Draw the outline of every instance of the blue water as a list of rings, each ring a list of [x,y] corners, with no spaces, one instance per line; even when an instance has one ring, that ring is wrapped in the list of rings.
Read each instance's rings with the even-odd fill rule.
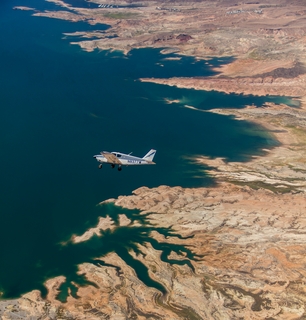
[[[204,110],[225,107],[243,107],[247,104],[261,105],[266,101],[283,102],[285,98],[273,97],[257,97],[190,90],[139,82],[140,77],[205,76],[214,74],[204,61],[197,61],[191,57],[184,57],[180,60],[164,60],[175,55],[162,55],[159,50],[145,49],[131,51],[127,57],[117,52],[84,52],[63,38],[63,32],[81,31],[93,27],[85,24],[31,16],[31,12],[12,10],[13,5],[22,5],[16,1],[1,1],[0,6],[0,113],[0,170],[1,174],[0,195],[1,218],[0,233],[0,289],[5,297],[14,297],[36,288],[43,290],[42,283],[50,277],[63,274],[67,276],[69,282],[63,288],[63,300],[71,279],[83,285],[85,279],[78,279],[75,273],[77,264],[93,259],[113,250],[130,263],[144,282],[163,291],[162,287],[148,278],[146,268],[128,256],[128,249],[140,241],[139,237],[144,234],[142,241],[149,241],[150,225],[145,233],[141,230],[118,230],[116,235],[106,235],[112,242],[112,247],[104,248],[99,237],[87,243],[63,248],[59,244],[75,233],[80,234],[89,227],[96,224],[98,216],[108,214],[110,208],[96,206],[101,201],[123,194],[130,194],[134,189],[145,185],[151,187],[162,185],[193,187],[214,184],[213,179],[206,175],[202,167],[185,160],[186,156],[202,155],[225,158],[229,161],[246,161],[253,155],[262,153],[261,148],[273,148],[277,143],[263,130],[245,121],[236,121],[231,117],[190,110],[183,106],[187,104]],[[142,157],[151,148],[157,149],[156,166],[123,168],[121,173],[106,166],[100,171],[93,156],[102,150],[129,152]],[[54,9],[56,5],[36,0],[28,0],[21,4],[46,9]],[[229,58],[221,61],[217,59],[209,60],[210,66],[229,62]],[[165,244],[154,244],[166,253],[170,249]],[[179,103],[167,104],[165,99],[179,99]],[[93,29],[105,30],[108,26],[99,25]],[[116,209],[113,214],[115,218],[122,211]]]

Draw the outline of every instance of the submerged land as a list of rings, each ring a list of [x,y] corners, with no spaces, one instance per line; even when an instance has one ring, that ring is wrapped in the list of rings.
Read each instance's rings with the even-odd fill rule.
[[[63,1],[51,0],[63,10],[40,12],[33,9],[33,15],[75,21],[86,21],[91,24],[104,23],[111,27],[105,31],[85,32],[64,35],[73,39],[74,35],[85,40],[72,43],[86,50],[120,50],[126,53],[135,48],[151,47],[204,59],[228,56],[234,57],[232,62],[219,68],[217,76],[200,78],[140,79],[146,81],[187,88],[258,95],[276,95],[290,97],[296,101],[296,107],[268,103],[258,108],[251,105],[241,109],[222,109],[205,112],[215,112],[254,122],[268,131],[280,143],[247,162],[228,162],[224,159],[212,159],[199,155],[191,159],[214,177],[217,183],[214,187],[188,189],[164,186],[152,189],[145,187],[135,190],[132,195],[125,195],[106,201],[120,207],[140,210],[140,215],[146,215],[149,226],[171,229],[176,236],[167,237],[155,230],[149,235],[159,243],[170,243],[188,248],[194,255],[189,256],[187,251],[171,251],[165,260],[163,251],[153,247],[151,243],[138,244],[138,251],[130,250],[130,255],[145,266],[151,279],[161,284],[165,292],[144,284],[131,267],[114,252],[100,258],[108,265],[86,263],[79,265],[79,272],[94,284],[78,288],[77,297],[70,293],[65,303],[57,299],[58,291],[65,278],[59,277],[47,280],[48,296],[42,299],[40,292],[33,291],[15,300],[0,302],[0,313],[3,319],[31,318],[43,319],[302,319],[306,317],[305,281],[306,265],[305,253],[306,245],[306,17],[305,1],[208,1],[157,1],[109,2],[95,1],[97,8],[75,8]],[[97,235],[103,237],[102,231],[125,227],[136,228],[140,223],[122,214],[117,225],[111,217],[101,218],[97,227],[72,238],[70,242],[79,243]]]

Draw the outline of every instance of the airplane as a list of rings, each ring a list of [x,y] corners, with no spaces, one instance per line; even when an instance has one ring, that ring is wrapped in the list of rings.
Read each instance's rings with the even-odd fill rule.
[[[141,159],[140,157],[132,156],[130,152],[130,154],[126,154],[119,152],[111,152],[103,151],[98,155],[94,155],[93,157],[100,163],[98,167],[100,170],[102,167],[103,162],[104,163],[110,163],[112,168],[115,168],[116,165],[118,165],[118,170],[121,171],[122,169],[122,165],[130,166],[131,165],[143,165],[154,164],[153,159],[156,153],[156,150],[152,149],[143,157]]]

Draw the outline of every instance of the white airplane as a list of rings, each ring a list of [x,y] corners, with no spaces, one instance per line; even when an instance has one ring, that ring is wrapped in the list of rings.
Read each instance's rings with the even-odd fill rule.
[[[94,155],[93,157],[100,163],[98,167],[101,169],[103,163],[107,163],[111,164],[112,169],[113,168],[117,165],[118,165],[118,170],[121,171],[122,169],[122,165],[130,166],[131,165],[143,165],[154,164],[153,159],[156,153],[156,150],[152,149],[142,158],[134,156],[131,156],[131,152],[130,154],[126,154],[118,152],[110,152],[104,151],[100,152],[100,155]]]

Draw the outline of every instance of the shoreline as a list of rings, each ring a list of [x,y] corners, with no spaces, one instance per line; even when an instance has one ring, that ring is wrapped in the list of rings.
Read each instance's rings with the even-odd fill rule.
[[[197,188],[187,188],[162,186],[150,189],[145,187],[135,190],[132,195],[119,197],[110,201],[117,206],[133,210],[138,208],[142,215],[146,214],[149,223],[155,226],[156,231],[152,232],[151,237],[160,244],[167,243],[188,248],[198,259],[188,259],[184,253],[169,252],[166,257],[175,261],[189,260],[192,268],[185,264],[166,263],[161,257],[163,251],[159,250],[149,242],[137,245],[137,252],[130,250],[129,254],[148,268],[150,278],[166,287],[167,294],[162,297],[157,289],[145,285],[138,278],[134,270],[114,252],[100,258],[106,265],[83,263],[78,266],[80,274],[85,275],[86,280],[96,285],[77,286],[79,298],[69,295],[66,302],[62,303],[56,299],[60,285],[67,280],[61,276],[45,281],[48,292],[46,300],[41,298],[38,291],[33,291],[16,300],[11,300],[16,312],[26,312],[31,316],[63,314],[67,317],[80,317],[85,316],[96,320],[95,313],[108,315],[112,319],[124,319],[124,314],[130,314],[134,312],[138,315],[183,319],[191,308],[196,318],[202,319],[208,316],[215,318],[231,319],[246,315],[263,319],[267,317],[277,317],[280,313],[287,317],[293,316],[301,316],[304,304],[303,279],[306,275],[304,250],[306,243],[304,232],[306,221],[303,214],[306,197],[305,193],[286,193],[281,195],[262,188],[257,190],[249,187],[220,182],[217,187]],[[181,236],[166,237],[158,232],[158,228],[171,228],[172,232]],[[288,307],[287,300],[294,299],[295,303]],[[133,307],[127,307],[125,302],[127,297]],[[216,305],[219,309],[217,317],[213,316]],[[107,225],[112,229],[111,219],[107,218]],[[0,306],[5,305],[8,313],[7,302],[0,301]],[[129,223],[126,217],[122,217],[123,224]]]
[[[305,230],[306,226],[305,206],[306,200],[306,56],[305,52],[306,32],[303,27],[306,15],[303,4],[287,5],[285,1],[268,2],[246,3],[242,11],[236,14],[237,7],[228,2],[183,3],[165,4],[162,10],[156,8],[158,2],[148,2],[146,7],[121,10],[73,8],[73,13],[57,12],[35,12],[34,16],[43,16],[74,21],[88,21],[92,24],[103,23],[111,26],[99,39],[82,41],[77,44],[87,52],[95,49],[120,50],[125,53],[134,48],[152,47],[159,48],[174,48],[182,54],[204,58],[214,56],[234,56],[237,60],[216,70],[220,74],[207,78],[139,79],[144,81],[202,90],[214,90],[229,93],[261,95],[279,95],[297,98],[300,103],[298,108],[268,103],[259,108],[248,106],[242,109],[217,109],[204,111],[228,115],[255,123],[268,130],[281,144],[247,162],[226,162],[221,158],[210,159],[200,156],[189,160],[208,166],[207,172],[217,180],[216,187],[188,188],[161,186],[154,188],[141,187],[131,195],[124,195],[109,201],[126,209],[140,209],[141,215],[148,214],[148,221],[156,228],[167,228],[179,236],[166,237],[156,230],[151,233],[152,243],[135,244],[136,250],[130,250],[131,257],[145,266],[151,279],[163,285],[168,293],[162,297],[159,291],[142,283],[132,268],[116,253],[110,253],[101,258],[107,265],[84,263],[78,266],[80,275],[98,286],[78,286],[78,299],[69,293],[67,303],[62,303],[56,299],[60,286],[66,279],[60,276],[46,281],[48,292],[47,299],[42,299],[38,291],[32,291],[15,300],[0,302],[0,309],[9,320],[13,310],[17,315],[94,319],[158,318],[163,319],[227,319],[252,318],[297,319],[305,316],[305,293],[306,261],[304,253],[306,246]],[[121,215],[117,226],[109,216],[100,219],[97,226],[70,240],[76,243],[89,240],[93,235],[103,241],[100,231],[126,226],[133,227],[126,215]],[[188,259],[192,266],[167,263],[167,258],[179,261],[186,259],[186,253],[169,252],[153,246],[154,240],[160,245],[168,243],[189,248],[199,259]],[[72,7],[59,0],[51,1],[70,10]],[[115,35],[119,38],[107,39],[108,35]],[[83,31],[84,37],[91,34]],[[22,11],[26,7],[16,7]]]
[[[214,91],[222,92],[228,94],[232,93],[237,94],[260,96],[273,96],[288,97],[297,100],[301,103],[301,107],[306,109],[305,98],[306,100],[306,74],[295,79],[290,79],[290,81],[280,78],[274,79],[271,77],[263,78],[259,77],[253,78],[250,77],[246,78],[231,78],[233,79],[225,78],[222,73],[221,75],[213,77],[194,78],[180,77],[173,77],[168,79],[154,78],[141,78],[140,81],[178,87],[179,88],[193,89],[197,90]]]
[[[306,192],[306,165],[304,160],[306,156],[306,112],[301,110],[293,110],[284,104],[281,108],[272,104],[270,104],[260,110],[251,106],[245,109],[237,110],[211,110],[215,113],[233,115],[237,118],[250,121],[259,125],[265,128],[280,142],[280,146],[276,146],[271,150],[265,149],[266,155],[256,157],[247,163],[242,163],[236,162],[226,163],[221,159],[210,160],[203,157],[195,160],[199,162],[214,168],[208,172],[220,181],[230,181],[233,183],[241,183],[252,186],[254,188],[266,188],[277,192]],[[299,131],[291,125],[294,121]]]

